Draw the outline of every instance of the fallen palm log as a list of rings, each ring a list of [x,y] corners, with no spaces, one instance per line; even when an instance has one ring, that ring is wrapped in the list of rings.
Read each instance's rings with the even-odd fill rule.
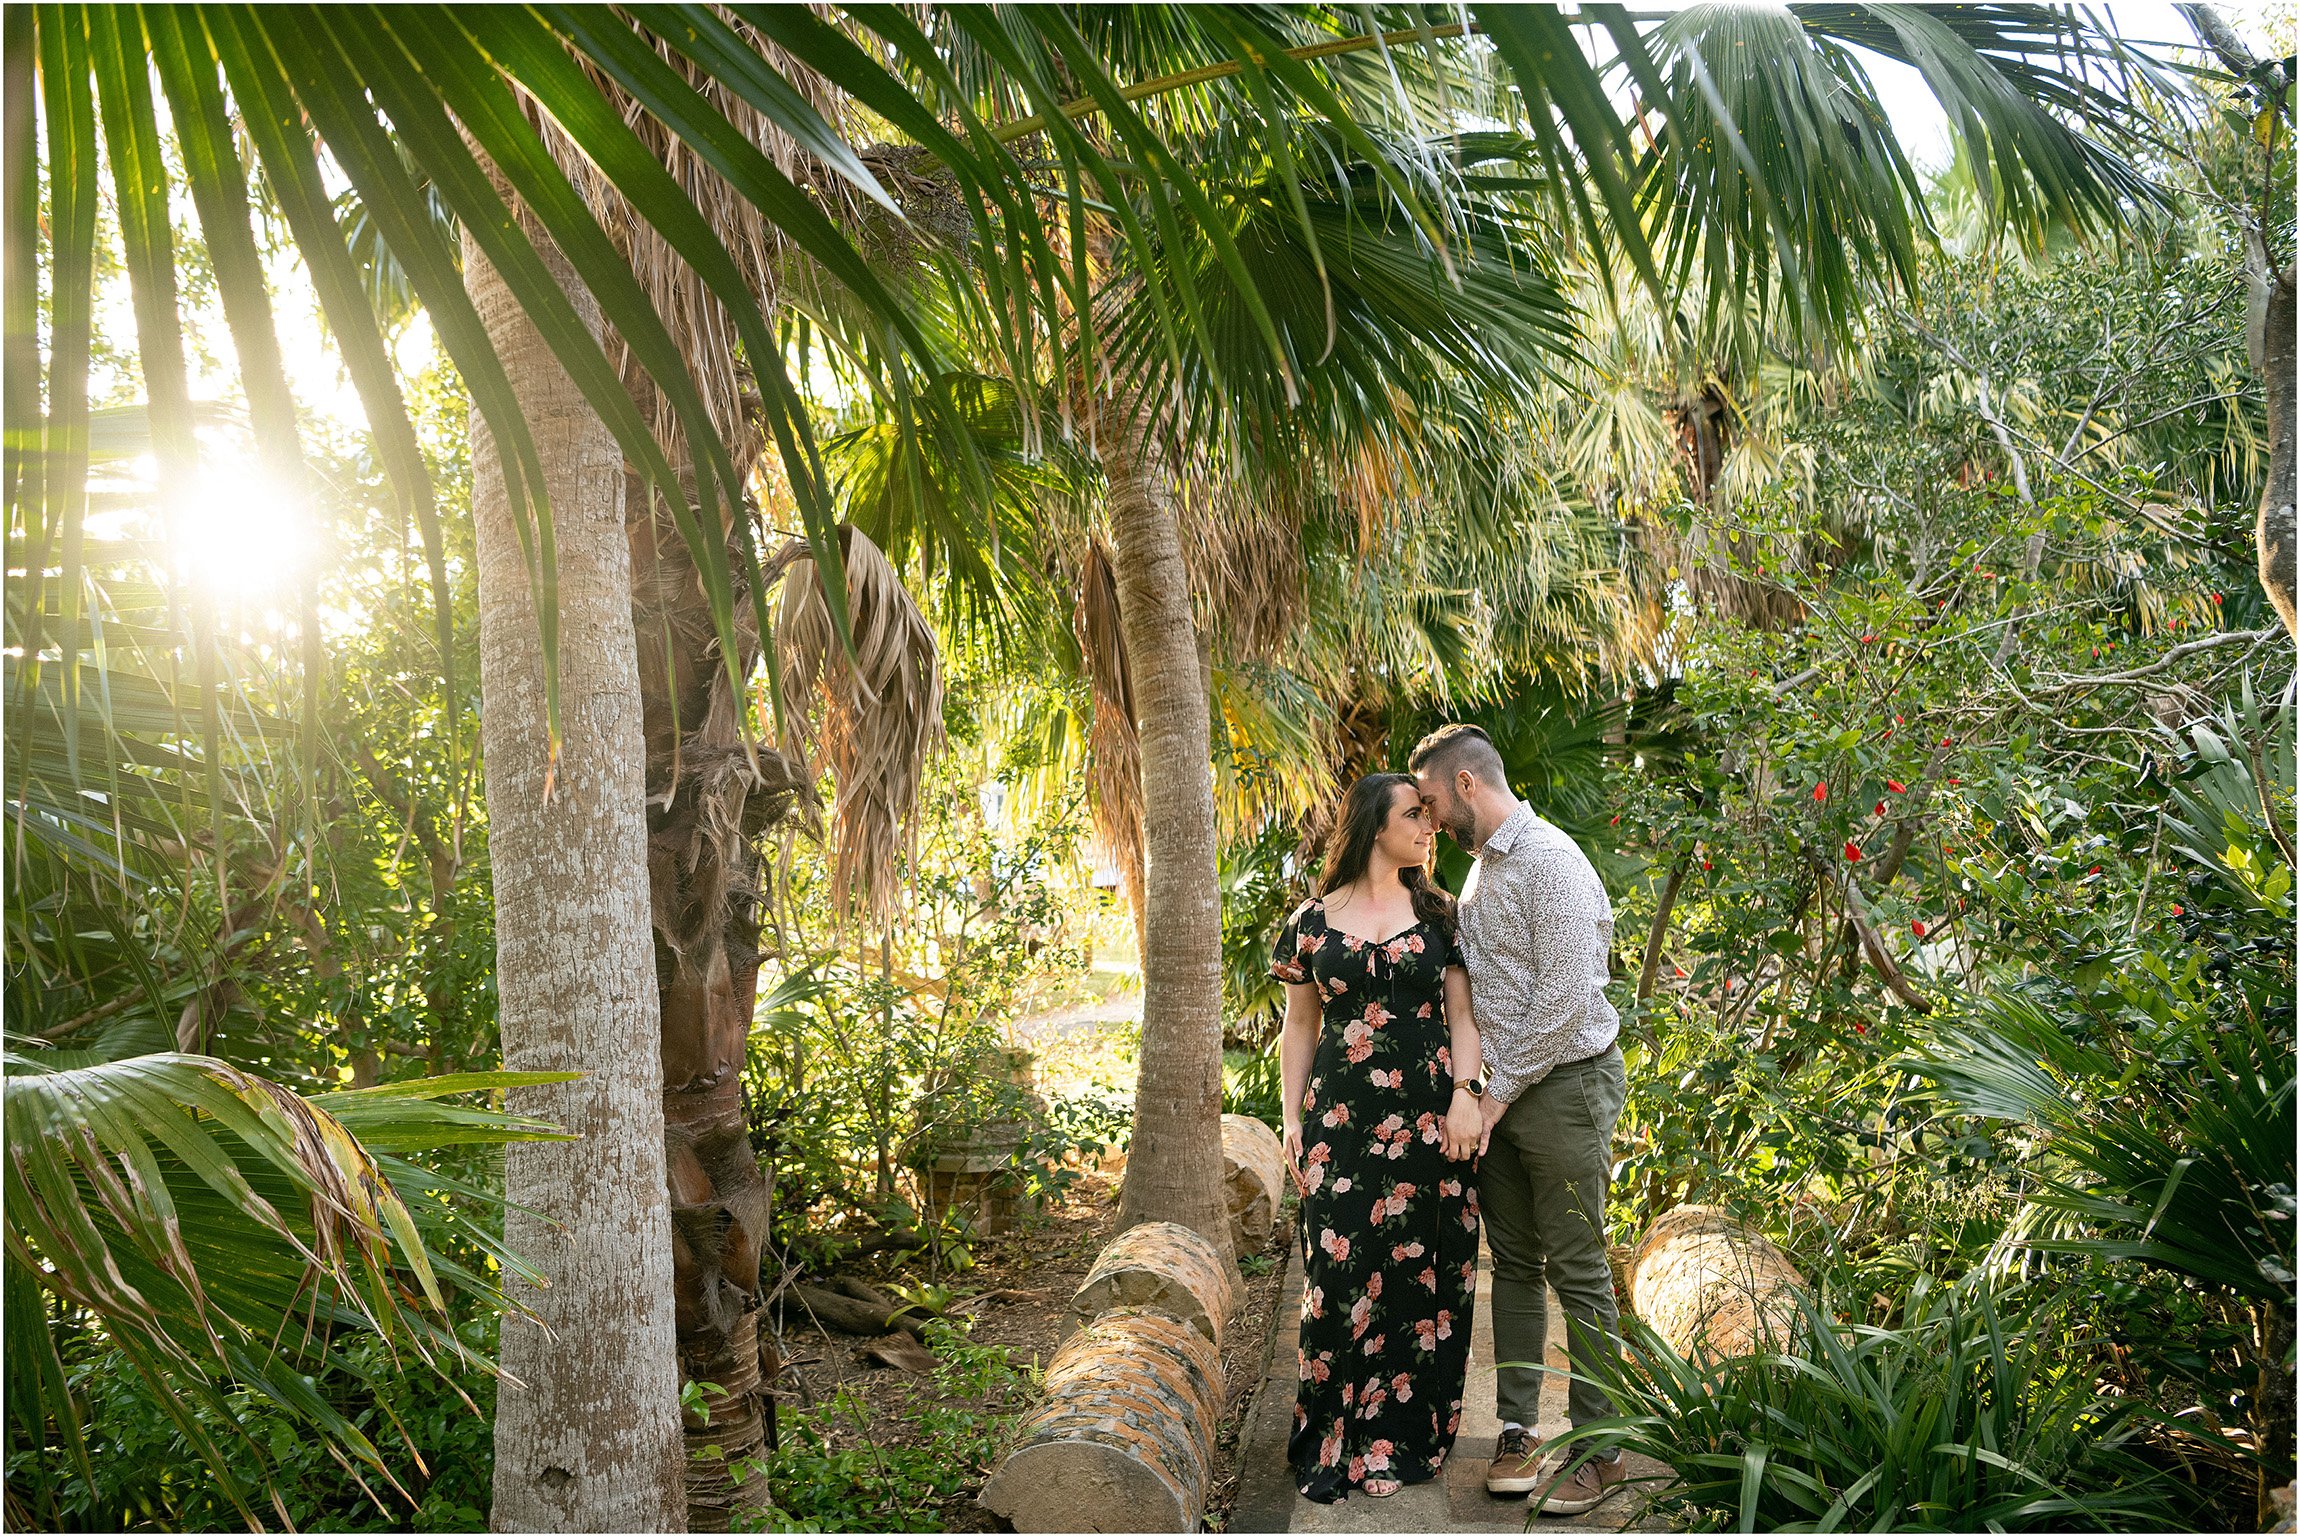
[[[873,1302],[804,1284],[793,1284],[786,1294],[822,1325],[846,1333],[865,1336],[878,1336],[899,1330],[915,1336],[923,1336],[922,1322],[914,1312],[904,1312],[892,1317],[898,1305],[882,1297]]]
[[[979,1501],[1019,1532],[1188,1532],[1198,1529],[1210,1480],[1215,1434],[1224,1398],[1222,1367],[1216,1346],[1196,1328],[1161,1311],[1128,1308],[1107,1312],[1068,1337],[1046,1368],[1044,1402],[1020,1426],[1014,1448],[988,1480]]]
[[[1242,1256],[1260,1252],[1270,1241],[1282,1195],[1285,1172],[1284,1152],[1279,1136],[1257,1117],[1227,1113],[1221,1118],[1225,1189],[1235,1252]]]
[[[1071,1301],[1072,1327],[1087,1324],[1113,1308],[1153,1308],[1186,1323],[1218,1348],[1224,1327],[1238,1300],[1240,1285],[1233,1266],[1204,1236],[1177,1223],[1143,1223],[1124,1232],[1104,1249]]]
[[[1632,1311],[1684,1356],[1708,1361],[1784,1347],[1795,1327],[1803,1278],[1786,1257],[1764,1237],[1752,1233],[1721,1208],[1693,1205],[1676,1207],[1656,1221],[1639,1244],[1628,1268]]]

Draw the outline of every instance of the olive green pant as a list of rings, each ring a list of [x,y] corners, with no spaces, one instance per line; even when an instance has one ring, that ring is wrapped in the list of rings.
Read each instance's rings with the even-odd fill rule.
[[[1618,1316],[1606,1247],[1604,1218],[1611,1168],[1611,1136],[1626,1099],[1624,1062],[1617,1046],[1584,1061],[1559,1067],[1517,1097],[1498,1121],[1478,1170],[1479,1204],[1492,1257],[1492,1313],[1497,1371],[1497,1405],[1501,1421],[1535,1426],[1548,1339],[1545,1285],[1554,1288],[1568,1317],[1567,1351],[1575,1372],[1569,1393],[1569,1416],[1575,1426],[1613,1414],[1611,1400],[1588,1379],[1595,1361],[1618,1355]]]

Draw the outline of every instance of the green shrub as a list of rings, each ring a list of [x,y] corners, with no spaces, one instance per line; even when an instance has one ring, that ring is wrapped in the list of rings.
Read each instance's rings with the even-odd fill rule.
[[[1247,1115],[1262,1120],[1274,1130],[1282,1130],[1283,1112],[1278,1043],[1274,1040],[1256,1051],[1232,1049],[1224,1051],[1223,1090],[1223,1112]]]
[[[2141,1453],[2148,1422],[2138,1401],[2102,1394],[2051,1300],[2036,1289],[1995,1292],[1978,1276],[1951,1288],[1920,1278],[1904,1299],[1898,1328],[1881,1328],[1839,1320],[1826,1297],[1801,1300],[1798,1337],[1783,1351],[1701,1364],[1683,1357],[1646,1325],[1624,1318],[1624,1355],[1602,1373],[1620,1416],[1586,1425],[1558,1445],[1616,1433],[1627,1448],[1664,1462],[1675,1481],[1656,1498],[1695,1527],[1748,1531],[1917,1530],[1927,1531],[2193,1529],[2199,1498]]]
[[[930,1320],[925,1335],[938,1361],[930,1388],[915,1390],[899,1414],[917,1429],[915,1441],[885,1446],[872,1437],[870,1405],[846,1387],[821,1406],[783,1415],[780,1448],[748,1465],[769,1478],[774,1503],[758,1531],[938,1531],[948,1527],[947,1507],[971,1495],[986,1477],[1039,1387],[1037,1370],[1014,1366],[1003,1347],[971,1345],[961,1329],[944,1320]]]
[[[238,1422],[265,1450],[282,1511],[258,1503],[259,1516],[284,1516],[300,1532],[484,1530],[491,1500],[495,1382],[478,1369],[445,1380],[415,1360],[393,1361],[377,1341],[364,1335],[343,1347],[343,1368],[318,1377],[318,1389],[385,1451],[408,1498],[366,1474],[369,1491],[285,1410],[249,1390],[228,1395]],[[68,1353],[67,1368],[89,1430],[92,1486],[56,1447],[21,1451],[11,1456],[6,1477],[12,1491],[43,1481],[55,1494],[56,1508],[41,1519],[65,1531],[244,1531],[247,1523],[139,1377],[101,1338],[85,1334]],[[460,1325],[459,1332],[472,1351],[493,1358],[496,1321],[481,1317]],[[25,1465],[34,1457],[49,1459],[45,1470]],[[207,1427],[221,1440],[221,1425]]]

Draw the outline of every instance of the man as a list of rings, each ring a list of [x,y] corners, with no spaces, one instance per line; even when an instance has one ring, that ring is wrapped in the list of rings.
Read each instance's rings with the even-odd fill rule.
[[[1604,1234],[1612,1133],[1626,1094],[1616,1012],[1603,993],[1610,974],[1612,911],[1601,881],[1587,857],[1564,833],[1516,800],[1490,737],[1473,725],[1448,725],[1419,742],[1408,763],[1435,821],[1477,859],[1459,901],[1461,939],[1485,1067],[1479,1197],[1493,1259],[1492,1308],[1497,1361],[1522,1363],[1497,1372],[1497,1406],[1503,1427],[1486,1481],[1490,1493],[1523,1496],[1541,1485],[1542,1450],[1535,1430],[1548,1331],[1544,1282],[1554,1287],[1569,1317],[1567,1344],[1575,1375],[1569,1394],[1569,1418],[1576,1427],[1615,1412],[1608,1397],[1588,1380],[1597,1364],[1618,1354],[1617,1312]],[[1587,1461],[1545,1498],[1545,1514],[1580,1515],[1613,1493],[1625,1475],[1620,1453]]]

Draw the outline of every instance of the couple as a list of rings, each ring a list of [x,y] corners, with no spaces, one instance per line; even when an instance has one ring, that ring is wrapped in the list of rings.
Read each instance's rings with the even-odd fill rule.
[[[1323,1504],[1361,1490],[1378,1498],[1439,1474],[1459,1427],[1469,1349],[1481,1209],[1491,1237],[1496,1360],[1497,1396],[1502,1429],[1486,1483],[1490,1493],[1523,1496],[1544,1482],[1536,1413],[1547,1340],[1545,1278],[1568,1312],[1574,1425],[1611,1414],[1609,1400],[1585,1379],[1600,1354],[1617,1351],[1616,1312],[1603,1228],[1612,1132],[1626,1093],[1615,1011],[1608,1002],[1611,907],[1593,866],[1569,838],[1515,799],[1492,741],[1475,726],[1449,725],[1416,745],[1408,774],[1368,774],[1345,794],[1316,896],[1295,911],[1276,943],[1270,972],[1288,988],[1281,1042],[1285,1149],[1299,1188],[1306,1277],[1300,1323],[1300,1384],[1289,1456],[1302,1495]],[[1543,1511],[1567,1516],[1591,1509],[1622,1481],[1622,1461],[1601,1453],[1548,1493]],[[1458,901],[1428,881],[1426,867],[1440,826],[1477,859]]]

